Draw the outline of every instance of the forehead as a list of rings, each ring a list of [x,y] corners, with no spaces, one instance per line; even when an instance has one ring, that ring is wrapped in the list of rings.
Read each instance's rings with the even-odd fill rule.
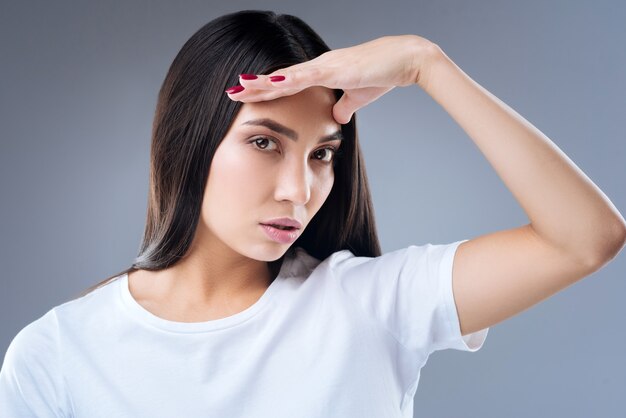
[[[313,86],[294,94],[266,101],[243,103],[233,125],[239,127],[247,121],[254,119],[270,118],[292,128],[298,132],[318,134],[330,133],[341,129],[341,125],[335,121],[332,115],[332,109],[336,101],[333,90],[319,86]]]

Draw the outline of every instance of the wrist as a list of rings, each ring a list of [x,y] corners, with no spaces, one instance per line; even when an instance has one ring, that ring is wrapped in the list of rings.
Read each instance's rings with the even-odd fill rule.
[[[445,55],[440,47],[436,44],[421,37],[417,42],[414,58],[414,66],[415,70],[414,83],[418,85],[421,89],[427,90],[428,87],[437,63],[440,62]]]

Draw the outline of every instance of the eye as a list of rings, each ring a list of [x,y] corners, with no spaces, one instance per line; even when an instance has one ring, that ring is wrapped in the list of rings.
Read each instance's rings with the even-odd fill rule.
[[[316,160],[320,161],[327,164],[332,164],[336,163],[336,158],[343,153],[338,147],[332,146],[328,146],[314,151],[314,155],[322,155],[322,158],[316,158]],[[271,138],[264,136],[260,136],[248,141],[252,144],[257,148],[263,150],[267,150],[270,142],[277,146],[278,142]],[[324,152],[326,153],[324,157]]]
[[[269,142],[276,144],[276,141],[267,137],[258,137],[250,141],[252,143],[256,146],[258,147],[259,144],[266,144]],[[262,146],[259,148],[264,150],[267,149],[267,145],[263,145],[265,146]]]
[[[319,160],[330,164],[335,162],[337,156],[340,155],[340,150],[336,147],[332,146],[328,146],[323,148],[316,151],[315,150],[315,154],[326,151],[326,156],[330,156],[330,158],[323,158]]]

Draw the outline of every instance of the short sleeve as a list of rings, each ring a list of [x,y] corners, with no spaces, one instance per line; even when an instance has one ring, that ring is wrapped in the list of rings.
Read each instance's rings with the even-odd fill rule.
[[[58,328],[54,312],[51,310],[40,318],[24,327],[12,340],[5,355],[0,372],[0,416],[17,418],[26,417],[60,417],[71,416],[63,408],[61,401],[63,399],[62,378],[59,368],[59,361]]]
[[[468,240],[462,240],[447,244],[436,244],[414,245],[384,254],[378,257],[356,257],[348,250],[337,252],[331,264],[334,275],[342,288],[366,311],[378,321],[407,349],[427,355],[437,350],[452,349],[474,352],[482,347],[486,339],[488,328],[462,336],[452,285],[452,271],[454,256],[459,245]]]

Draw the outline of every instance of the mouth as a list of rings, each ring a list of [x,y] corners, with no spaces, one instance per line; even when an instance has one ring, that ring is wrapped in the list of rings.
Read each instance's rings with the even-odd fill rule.
[[[298,228],[287,226],[280,225],[274,224],[260,224],[262,225],[271,226],[278,229],[289,231],[294,231],[298,229]]]
[[[268,219],[266,222],[262,222],[261,225],[270,226],[277,229],[281,230],[290,231],[300,230],[304,226],[297,219],[290,217],[281,217],[279,218]]]
[[[269,239],[282,244],[291,244],[298,238],[299,234],[299,229],[294,227],[272,224],[260,224]]]

